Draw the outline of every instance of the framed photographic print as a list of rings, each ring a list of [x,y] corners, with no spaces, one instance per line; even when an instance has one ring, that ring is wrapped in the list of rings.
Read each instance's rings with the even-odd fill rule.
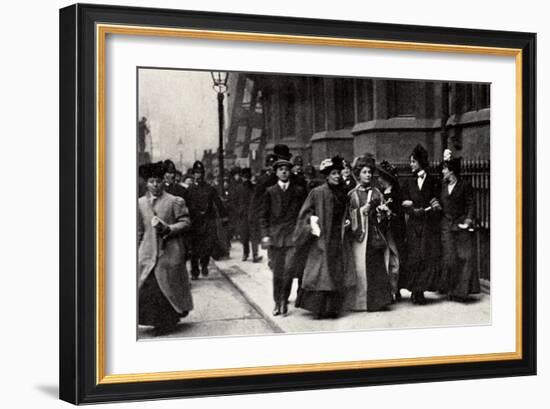
[[[75,5],[60,10],[60,166],[61,170],[60,339],[60,398],[76,404],[114,401],[376,385],[383,384],[536,374],[536,305],[535,34],[126,7]]]

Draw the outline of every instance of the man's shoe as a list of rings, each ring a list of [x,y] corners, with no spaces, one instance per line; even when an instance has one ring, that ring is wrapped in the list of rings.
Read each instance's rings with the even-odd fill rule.
[[[253,263],[257,263],[262,261],[263,257],[261,256],[256,255],[252,257],[254,258],[252,259]]]
[[[283,315],[287,315],[288,313],[288,302],[286,301],[284,301],[280,303],[280,313]]]
[[[244,262],[248,259],[248,255],[243,255],[242,260]]]
[[[281,314],[280,306],[277,304],[274,309],[272,313],[273,313],[274,316],[277,316]]]
[[[207,277],[209,273],[208,268],[209,267],[203,267],[201,271],[201,273],[203,277]]]

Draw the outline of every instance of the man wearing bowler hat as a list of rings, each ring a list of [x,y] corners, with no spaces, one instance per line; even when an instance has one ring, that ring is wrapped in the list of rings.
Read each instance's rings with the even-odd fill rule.
[[[306,192],[303,187],[290,180],[292,164],[288,159],[278,159],[273,165],[277,181],[274,185],[267,188],[263,197],[260,208],[260,224],[262,239],[262,247],[271,249],[271,257],[273,276],[273,294],[275,306],[272,315],[288,314],[288,302],[293,278],[292,267],[289,262],[292,256],[292,250],[294,246],[292,237],[298,214],[306,196]]]

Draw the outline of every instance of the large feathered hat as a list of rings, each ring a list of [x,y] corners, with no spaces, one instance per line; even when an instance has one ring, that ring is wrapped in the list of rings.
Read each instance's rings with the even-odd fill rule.
[[[163,178],[166,171],[166,165],[162,162],[152,163],[144,164],[139,167],[139,174],[143,179],[147,180],[151,178]]]
[[[398,180],[397,169],[387,161],[383,160],[377,168],[379,175],[393,184],[397,183]]]
[[[333,156],[335,157],[325,159],[321,162],[320,167],[320,172],[325,175],[329,175],[332,170],[342,170],[344,167],[344,159],[338,156]]]
[[[448,149],[447,148],[444,152],[444,161],[443,159],[441,166],[446,167],[456,175],[454,176],[458,176],[460,175],[461,167],[461,157],[457,157],[457,158],[452,157],[452,152]]]
[[[410,156],[418,162],[423,169],[428,168],[429,164],[428,156],[428,152],[426,150],[422,145],[418,144],[413,150]]]

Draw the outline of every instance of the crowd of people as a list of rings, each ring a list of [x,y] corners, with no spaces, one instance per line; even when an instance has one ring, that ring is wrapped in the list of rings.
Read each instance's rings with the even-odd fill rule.
[[[138,208],[139,324],[154,326],[158,334],[173,331],[181,317],[187,316],[193,307],[190,281],[207,275],[210,258],[228,257],[232,238],[242,242],[242,261],[262,262],[259,246],[267,250],[268,265],[272,272],[274,316],[287,316],[293,280],[298,280],[295,308],[308,309],[317,319],[336,318],[345,311],[381,311],[402,300],[401,289],[410,290],[412,304],[426,304],[425,291],[439,291],[453,301],[466,301],[471,294],[480,292],[480,283],[474,263],[474,201],[472,186],[460,177],[461,161],[446,149],[439,175],[428,173],[428,152],[419,144],[409,156],[412,177],[399,180],[396,168],[384,160],[377,165],[373,155],[364,154],[349,162],[338,156],[323,160],[317,170],[311,165],[304,166],[301,156],[293,157],[287,145],[276,145],[272,154],[268,155],[263,173],[254,176],[249,168],[232,170],[221,186],[208,180],[202,163],[197,161],[189,172],[182,176],[170,160],[140,166],[141,188]],[[190,278],[186,265],[190,261]]]

